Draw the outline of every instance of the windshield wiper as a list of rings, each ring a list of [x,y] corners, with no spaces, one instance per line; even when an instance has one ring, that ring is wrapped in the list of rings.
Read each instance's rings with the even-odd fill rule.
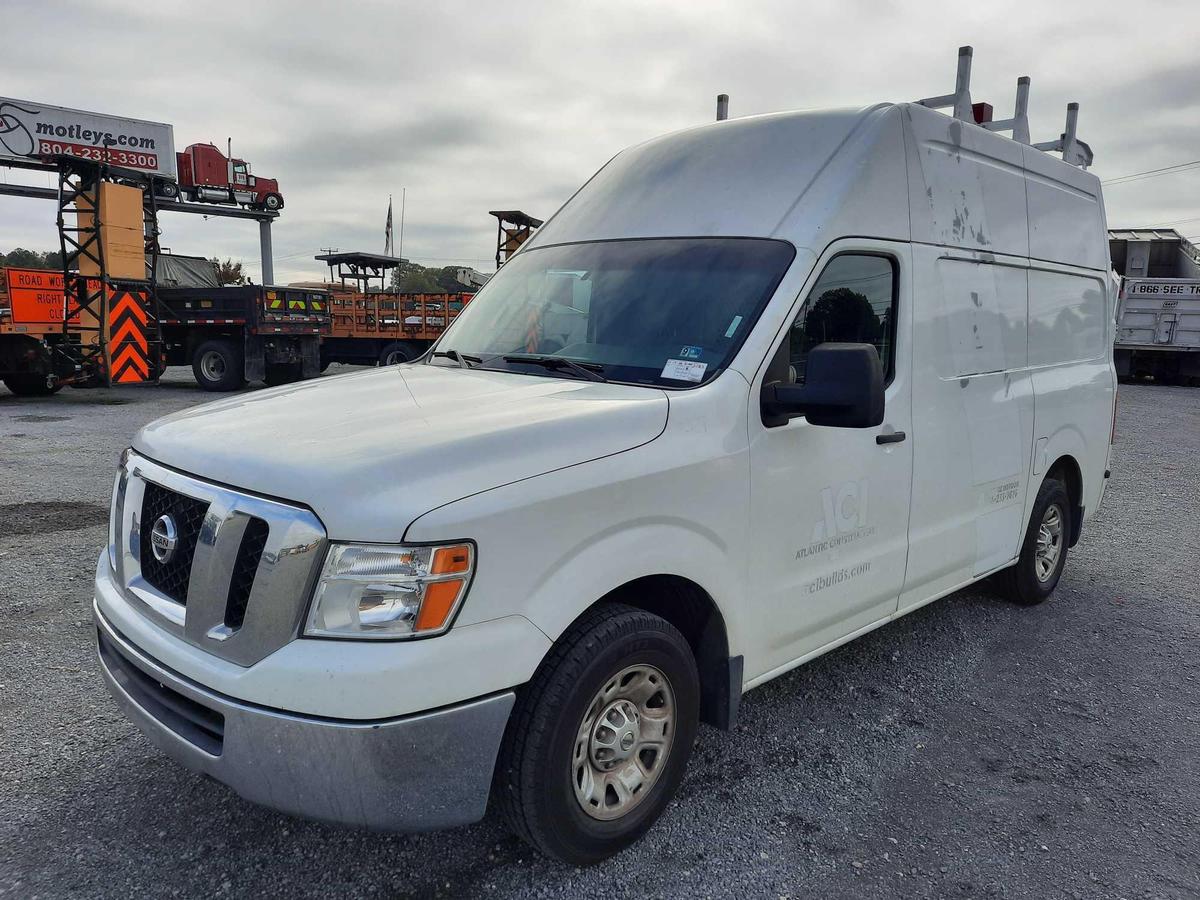
[[[549,370],[564,370],[590,381],[607,383],[608,379],[601,374],[602,368],[599,364],[581,364],[567,358],[547,355],[523,354],[521,355],[506,355],[501,358],[506,362],[526,363],[541,366]]]
[[[472,368],[483,361],[480,357],[460,353],[459,351],[451,349],[444,351],[436,351],[431,355],[435,358],[447,358],[457,363],[459,367]]]

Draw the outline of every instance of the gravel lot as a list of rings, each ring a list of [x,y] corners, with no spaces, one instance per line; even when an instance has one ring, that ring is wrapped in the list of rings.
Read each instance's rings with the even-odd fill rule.
[[[702,728],[682,794],[646,840],[617,859],[586,871],[566,868],[537,857],[493,821],[449,832],[410,836],[372,834],[297,821],[257,808],[165,759],[116,711],[94,667],[90,615],[92,567],[102,545],[114,462],[136,428],[152,418],[208,399],[185,370],[173,370],[162,387],[64,392],[44,400],[16,399],[0,387],[0,723],[0,897],[242,896],[793,896],[1195,897],[1200,894],[1200,705],[1200,389],[1123,386],[1114,474],[1104,509],[1073,552],[1055,599],[1035,609],[1016,609],[981,589],[960,592],[746,695],[735,733]]]

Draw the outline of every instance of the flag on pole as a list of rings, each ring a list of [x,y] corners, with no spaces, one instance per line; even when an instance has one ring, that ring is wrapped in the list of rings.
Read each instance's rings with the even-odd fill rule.
[[[389,203],[386,221],[385,232],[385,245],[384,254],[390,256],[393,254],[393,226],[392,199],[389,194]]]

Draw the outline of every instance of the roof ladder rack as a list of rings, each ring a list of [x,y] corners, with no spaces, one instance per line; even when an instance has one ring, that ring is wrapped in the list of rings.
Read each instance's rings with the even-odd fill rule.
[[[1042,151],[1061,152],[1063,161],[1086,170],[1093,162],[1092,149],[1078,138],[1076,133],[1079,103],[1068,103],[1065,130],[1057,140],[1031,144],[1029,128],[1028,109],[1030,78],[1026,75],[1018,79],[1013,118],[997,121],[982,121],[990,116],[990,108],[985,104],[978,104],[984,111],[977,120],[970,93],[970,80],[973,51],[972,46],[961,46],[958,52],[958,64],[955,89],[954,93],[918,100],[917,104],[933,109],[953,108],[953,118],[979,125],[990,131],[1011,131],[1014,140]]]

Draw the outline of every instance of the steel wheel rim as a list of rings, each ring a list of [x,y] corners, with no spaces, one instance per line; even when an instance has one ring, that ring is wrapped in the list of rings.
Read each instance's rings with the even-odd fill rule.
[[[602,821],[610,821],[624,816],[643,802],[662,775],[674,741],[676,708],[673,690],[665,674],[653,665],[639,664],[627,667],[608,680],[594,696],[578,728],[571,763],[571,775],[575,796],[581,808],[589,817]]]
[[[226,372],[225,360],[221,354],[214,351],[209,351],[202,355],[200,363],[201,369],[206,379],[212,381],[218,381],[223,378]]]
[[[385,361],[385,365],[389,366],[398,364],[406,361],[406,358],[402,355],[401,351],[392,351],[387,354]]]
[[[1035,560],[1035,575],[1041,583],[1049,581],[1055,571],[1062,552],[1063,514],[1057,504],[1052,504],[1045,511],[1037,533]]]

